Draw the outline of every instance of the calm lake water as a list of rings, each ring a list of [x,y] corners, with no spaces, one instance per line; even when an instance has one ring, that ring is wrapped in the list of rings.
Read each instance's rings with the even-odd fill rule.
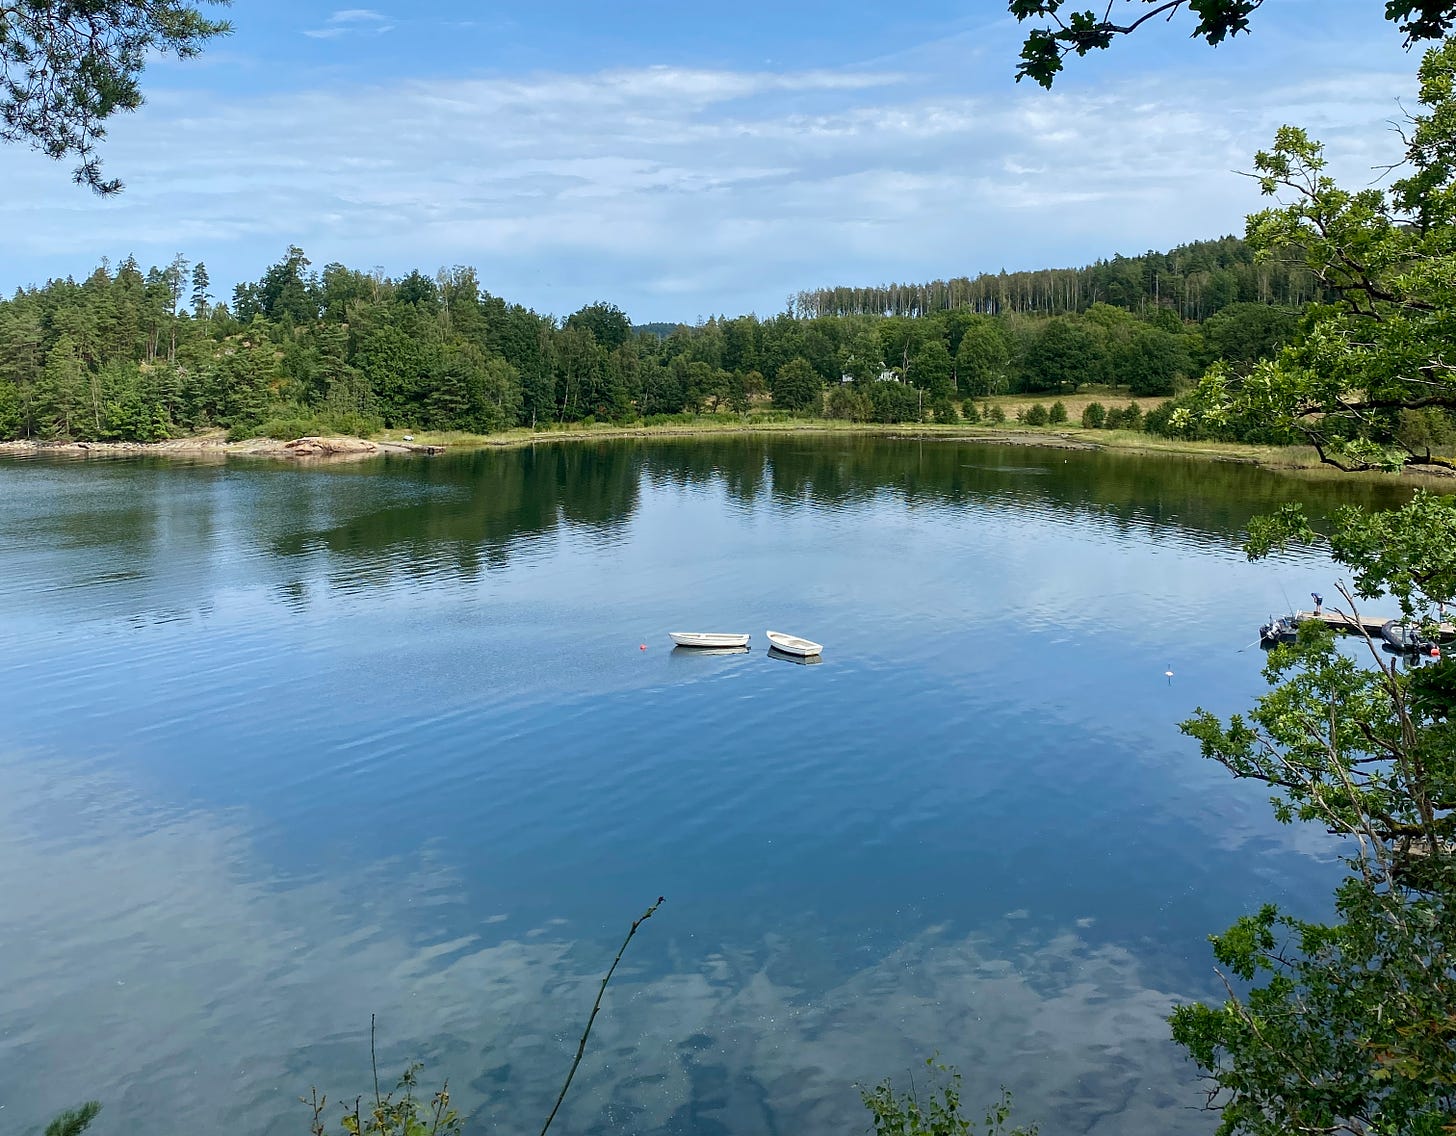
[[[1237,547],[1246,518],[1289,498],[1394,505],[1396,489],[1292,481],[1241,466],[927,441],[781,437],[593,444],[337,466],[5,460],[0,472],[0,1131],[26,1133],[81,1099],[105,1102],[95,1134],[306,1133],[308,1087],[349,1099],[369,1088],[369,1022],[377,1014],[382,1077],[421,1057],[427,1084],[447,1076],[473,1132],[535,1131],[550,1108],[599,981],[632,918],[663,893],[612,984],[557,1130],[564,1133],[857,1134],[869,1128],[854,1085],[908,1074],[933,1052],[962,1069],[971,1103],[1013,1090],[1017,1117],[1052,1133],[1207,1133],[1193,1070],[1166,1039],[1165,1015],[1178,999],[1219,996],[1206,936],[1267,899],[1320,915],[1336,868],[1325,836],[1274,824],[1263,792],[1202,760],[1175,726],[1199,704],[1228,714],[1262,690],[1256,625],[1337,579],[1317,552],[1248,565]],[[699,657],[671,650],[668,630],[752,631],[749,655]],[[825,642],[821,665],[792,665],[765,653],[768,626]]]

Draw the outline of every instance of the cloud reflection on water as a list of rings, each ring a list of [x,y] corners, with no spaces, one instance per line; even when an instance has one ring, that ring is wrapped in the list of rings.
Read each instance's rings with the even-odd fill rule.
[[[301,1131],[307,1118],[296,1097],[314,1083],[337,1097],[366,1088],[368,1015],[379,1015],[383,1075],[420,1055],[433,1076],[447,1076],[478,1132],[526,1124],[546,1113],[617,930],[522,926],[492,916],[492,937],[462,929],[455,871],[431,851],[410,865],[352,865],[321,879],[281,880],[258,858],[245,811],[160,811],[139,788],[93,764],[62,763],[48,755],[0,755],[0,972],[0,1100],[9,1130],[28,1131],[59,1109],[95,1095],[107,1104],[96,1135],[144,1130],[155,1136],[228,1128],[269,1134]],[[1015,1091],[1019,1118],[1040,1120],[1047,1131],[1142,1133],[1206,1130],[1189,1070],[1167,1040],[1164,1018],[1176,995],[1147,985],[1138,958],[1121,945],[1091,945],[1071,927],[1045,935],[1031,921],[1000,918],[970,937],[935,926],[910,926],[898,944],[824,978],[800,932],[727,943],[699,942],[668,905],[638,941],[611,990],[560,1124],[571,1132],[855,1132],[868,1126],[854,1086],[891,1074],[901,1080],[934,1050],[966,1072],[966,1100],[990,1102],[1002,1082]]]

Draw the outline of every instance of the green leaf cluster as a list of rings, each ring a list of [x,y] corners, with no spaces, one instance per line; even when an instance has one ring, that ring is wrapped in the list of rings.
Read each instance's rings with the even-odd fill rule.
[[[1297,643],[1273,649],[1264,672],[1270,688],[1250,713],[1224,721],[1202,709],[1182,726],[1210,759],[1271,789],[1273,811],[1280,821],[1314,823],[1341,839],[1348,873],[1335,892],[1333,923],[1300,920],[1267,905],[1213,939],[1217,960],[1231,974],[1228,998],[1221,1006],[1182,1005],[1172,1015],[1173,1034],[1210,1081],[1210,1102],[1221,1110],[1220,1133],[1265,1136],[1290,1132],[1406,1133],[1423,1136],[1449,1132],[1456,1115],[1456,661],[1407,667],[1374,648],[1364,660],[1339,649],[1328,627],[1312,622],[1302,625]],[[1252,527],[1248,549],[1257,558],[1295,542],[1327,541],[1336,560],[1350,570],[1354,585],[1341,596],[1347,612],[1362,598],[1397,597],[1406,617],[1433,626],[1456,591],[1456,499],[1420,493],[1406,507],[1389,513],[1338,510],[1323,538],[1299,508],[1290,506]]]
[[[1008,11],[1020,21],[1034,20],[1047,21],[1029,32],[1023,44],[1015,80],[1028,78],[1050,89],[1068,55],[1084,56],[1092,51],[1108,49],[1117,38],[1134,32],[1152,20],[1170,21],[1185,11],[1196,18],[1189,36],[1215,46],[1232,36],[1248,32],[1252,15],[1265,0],[1126,0],[1132,6],[1126,24],[1113,20],[1114,0],[1101,9],[1070,9],[1065,0],[1009,0]],[[1440,38],[1456,23],[1456,5],[1447,0],[1386,0],[1383,13],[1406,36],[1406,44]]]
[[[1037,1126],[1007,1128],[1011,1113],[1011,1095],[1003,1088],[998,1101],[987,1109],[980,1125],[964,1114],[961,1087],[961,1073],[931,1059],[925,1061],[931,1080],[924,1103],[912,1078],[910,1091],[898,1093],[888,1078],[872,1089],[861,1091],[863,1102],[873,1118],[875,1136],[968,1136],[979,1131],[986,1136],[1036,1136]]]
[[[1421,111],[1408,120],[1403,175],[1386,188],[1345,189],[1327,174],[1322,146],[1297,126],[1280,127],[1271,148],[1256,155],[1254,174],[1263,192],[1282,202],[1248,218],[1247,241],[1269,260],[1300,259],[1330,298],[1307,309],[1301,327],[1277,355],[1245,370],[1227,366],[1209,368],[1175,425],[1248,433],[1261,423],[1271,431],[1308,440],[1326,462],[1341,469],[1387,470],[1416,465],[1456,466],[1437,450],[1447,438],[1456,404],[1456,367],[1447,356],[1456,333],[1456,42],[1448,41],[1426,52],[1419,71]]]
[[[392,1091],[381,1093],[376,1085],[373,1102],[366,1105],[362,1096],[344,1105],[337,1121],[336,1136],[458,1136],[463,1130],[463,1119],[452,1105],[447,1081],[427,1098],[416,1095],[418,1088],[418,1075],[423,1066],[416,1061],[408,1066]],[[328,1099],[314,1091],[310,1098],[301,1098],[312,1109],[311,1136],[328,1136],[330,1130],[324,1116]]]

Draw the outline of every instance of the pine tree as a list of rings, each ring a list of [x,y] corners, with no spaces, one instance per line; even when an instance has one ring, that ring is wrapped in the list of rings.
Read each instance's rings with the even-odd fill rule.
[[[84,406],[87,386],[85,370],[77,354],[75,342],[63,334],[51,349],[33,393],[33,412],[37,431],[41,437],[50,440],[71,438],[77,418]]]
[[[213,299],[213,293],[207,290],[207,285],[213,283],[207,276],[207,266],[199,260],[192,270],[192,314],[199,319],[207,319],[208,305],[208,300]]]

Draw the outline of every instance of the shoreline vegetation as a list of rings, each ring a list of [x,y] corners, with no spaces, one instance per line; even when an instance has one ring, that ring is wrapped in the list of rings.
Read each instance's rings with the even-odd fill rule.
[[[1067,271],[799,294],[780,315],[714,316],[694,325],[636,325],[609,301],[592,303],[562,319],[493,296],[467,267],[392,278],[331,263],[318,272],[295,245],[256,282],[238,284],[229,303],[215,303],[206,267],[183,258],[144,272],[134,258],[0,299],[0,440],[14,441],[0,452],[119,453],[337,459],[589,439],[807,430],[1183,454],[1295,471],[1317,466],[1456,468],[1456,414],[1423,401],[1344,422],[1340,414],[1237,409],[1228,394],[1300,348],[1305,328],[1334,296],[1307,265],[1257,262],[1251,245],[1230,237]],[[1352,444],[1360,461],[1337,459]]]
[[[378,438],[385,451],[427,431],[452,449],[665,428],[667,433],[744,428],[922,430],[925,422],[1022,442],[1024,431],[1047,427],[1052,437],[1074,437],[1071,427],[1136,431],[1167,438],[1279,445],[1304,441],[1280,423],[1255,419],[1227,428],[1189,416],[1198,378],[1214,365],[1241,374],[1280,351],[1296,333],[1305,304],[1323,297],[1307,267],[1257,265],[1246,242],[1227,237],[1074,270],[989,276],[883,289],[831,289],[799,294],[776,316],[714,316],[695,324],[635,324],[614,304],[598,300],[565,317],[544,315],[489,293],[468,266],[392,278],[330,263],[318,271],[296,245],[254,282],[237,284],[229,302],[215,302],[206,266],[183,258],[145,271],[134,258],[102,263],[85,280],[57,279],[0,300],[0,439],[84,444],[86,453],[129,443],[164,446],[158,452],[310,453],[378,452],[361,445],[278,446],[249,439]],[[1398,425],[1412,440],[1456,445],[1456,421],[1419,413]],[[223,452],[217,431],[239,445]]]
[[[581,440],[786,432],[817,432],[1155,453],[1248,463],[1287,473],[1331,467],[1329,415],[1314,433],[1281,413],[1228,414],[1218,384],[1250,376],[1299,343],[1302,326],[1325,296],[1308,267],[1257,264],[1249,244],[1232,237],[1073,270],[1056,289],[1035,273],[880,290],[833,289],[801,294],[778,316],[713,317],[696,325],[636,325],[608,301],[590,304],[564,319],[537,313],[484,291],[472,268],[388,278],[331,264],[316,272],[296,245],[257,282],[237,285],[231,303],[214,303],[205,266],[178,258],[165,269],[103,262],[85,281],[55,280],[0,301],[0,453],[84,456],[151,454],[206,461],[236,456],[335,461]],[[1359,425],[1433,474],[1421,483],[1447,484],[1456,447],[1456,413],[1416,405]]]
[[[387,430],[366,437],[334,434],[285,439],[261,437],[230,441],[226,430],[217,429],[156,442],[51,441],[19,440],[0,442],[0,454],[87,457],[157,456],[191,460],[204,459],[258,458],[292,460],[308,464],[360,460],[386,455],[423,456],[479,450],[517,448],[541,444],[636,439],[802,434],[911,439],[1177,457],[1255,465],[1271,472],[1303,476],[1331,476],[1313,447],[1251,444],[1161,437],[1130,430],[1109,430],[1070,426],[1050,428],[1024,426],[1013,418],[999,425],[916,423],[857,423],[828,418],[762,419],[704,415],[693,421],[664,424],[571,423],[535,429],[521,428],[490,434]],[[1448,486],[1456,471],[1403,469],[1402,480]],[[1363,476],[1389,478],[1390,474],[1370,473]]]

